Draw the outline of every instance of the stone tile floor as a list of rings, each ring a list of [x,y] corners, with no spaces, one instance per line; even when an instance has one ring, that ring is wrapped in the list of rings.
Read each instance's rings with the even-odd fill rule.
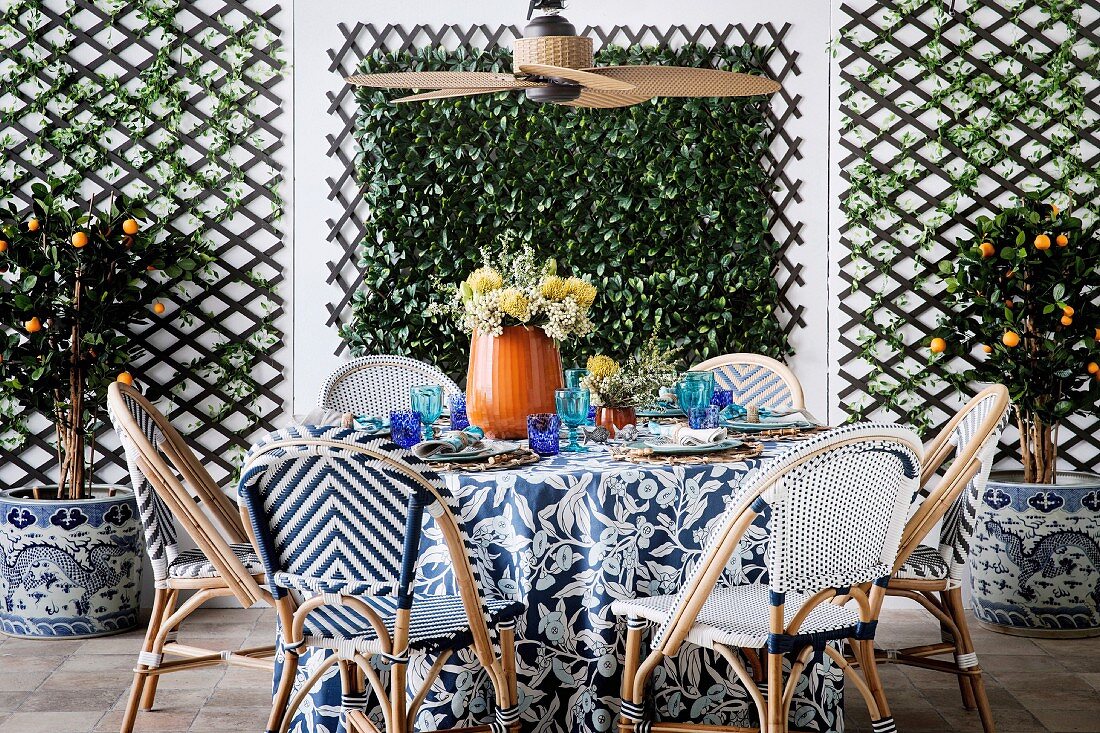
[[[93,731],[117,731],[142,633],[82,641],[30,642],[0,636],[0,733],[85,733]],[[1000,733],[1100,732],[1100,638],[1059,642],[1006,637],[974,627],[975,643],[986,673],[986,683]],[[163,733],[261,731],[268,713],[270,682],[261,671],[217,667],[165,676],[159,686],[156,711],[139,714],[137,730]],[[933,672],[889,666],[882,673],[900,733],[933,733],[982,731],[976,713],[962,710],[955,678]],[[215,648],[265,644],[273,637],[271,611],[212,609],[198,612],[185,627],[180,639]],[[919,611],[886,610],[879,630],[882,646],[902,646],[929,641],[935,631]],[[848,697],[848,731],[869,731],[867,715],[858,696]]]

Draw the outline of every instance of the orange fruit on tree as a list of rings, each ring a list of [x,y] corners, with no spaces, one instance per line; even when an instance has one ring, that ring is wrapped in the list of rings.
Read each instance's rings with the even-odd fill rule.
[[[931,340],[929,347],[931,352],[935,354],[941,353],[945,351],[947,346],[946,341],[942,338],[936,337]]]
[[[996,250],[992,243],[988,242],[983,242],[979,247],[979,249],[983,258],[987,258],[991,257],[995,254]]]
[[[1067,326],[1071,325],[1073,321],[1072,317],[1065,315],[1061,317],[1060,321],[1063,326]]]
[[[36,333],[42,330],[42,325],[40,319],[37,317],[33,317],[24,323],[25,330],[30,334]]]
[[[86,233],[82,231],[77,231],[72,235],[71,240],[72,245],[76,248],[82,248],[88,244],[88,237]]]
[[[153,312],[159,315],[163,314],[166,310],[164,305],[158,301],[153,304],[152,308]]]
[[[1059,234],[1056,238],[1056,242],[1059,247],[1064,247],[1068,245],[1069,241],[1068,237],[1064,234]]]
[[[1002,342],[1006,347],[1013,348],[1019,345],[1021,338],[1020,340],[1020,335],[1012,331],[1006,331],[1002,337]]]
[[[1040,250],[1046,250],[1050,248],[1051,244],[1050,237],[1045,234],[1038,234],[1034,240],[1034,246]]]
[[[1095,362],[1090,362],[1087,366],[1087,370],[1089,374],[1097,374],[1100,370],[1100,365]]]
[[[1095,331],[1094,338],[1096,341],[1100,341],[1100,328],[1096,328]]]
[[[987,344],[983,344],[981,347],[982,351],[987,354],[991,354],[993,351],[993,347]]]
[[[133,377],[128,371],[124,371],[116,376],[116,381],[129,385],[133,386]]]
[[[38,230],[40,227],[40,221],[36,218],[31,218],[27,224],[28,230],[33,232]]]
[[[123,222],[122,227],[124,233],[128,235],[133,235],[137,233],[139,229],[139,223],[134,219],[128,219]]]
[[[1068,305],[1063,307],[1063,315],[1071,317],[1075,315],[1075,309],[1071,306]]]
[[[8,244],[5,240],[0,240],[0,253],[6,252],[8,248]]]

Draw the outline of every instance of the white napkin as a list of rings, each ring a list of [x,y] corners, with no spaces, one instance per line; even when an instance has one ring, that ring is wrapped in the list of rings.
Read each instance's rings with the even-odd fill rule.
[[[650,429],[654,434],[667,439],[673,444],[684,446],[697,446],[714,444],[726,440],[729,432],[724,428],[702,429],[692,429],[678,425],[658,425],[651,422]]]
[[[445,431],[437,439],[422,441],[413,446],[412,451],[416,456],[422,459],[427,459],[437,454],[449,454],[480,446],[483,435],[479,428],[473,431],[468,428],[462,431]]]

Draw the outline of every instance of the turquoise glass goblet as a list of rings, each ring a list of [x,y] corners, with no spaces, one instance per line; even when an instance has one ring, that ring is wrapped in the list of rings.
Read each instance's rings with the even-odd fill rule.
[[[557,412],[561,420],[569,429],[569,442],[567,446],[562,448],[562,452],[587,452],[588,448],[580,445],[578,441],[579,427],[584,424],[588,416],[590,401],[590,393],[588,389],[570,388],[555,390],[555,400]]]
[[[587,369],[580,368],[564,369],[564,380],[566,388],[582,388],[581,380],[590,374]]]
[[[431,440],[435,434],[431,424],[441,416],[443,407],[442,398],[442,387],[438,385],[418,385],[410,388],[410,399],[412,409],[420,413],[423,425],[423,436],[425,440]]]

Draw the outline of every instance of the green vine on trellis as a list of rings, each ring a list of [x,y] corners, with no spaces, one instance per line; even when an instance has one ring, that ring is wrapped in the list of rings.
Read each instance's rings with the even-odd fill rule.
[[[861,296],[862,321],[852,339],[867,370],[863,383],[844,407],[857,419],[876,411],[891,412],[921,427],[929,424],[932,406],[923,396],[943,383],[930,371],[919,343],[934,323],[917,323],[909,314],[916,301],[937,299],[940,286],[934,275],[938,261],[955,249],[956,238],[968,236],[970,221],[991,206],[1014,203],[996,182],[1022,174],[1021,190],[1038,193],[1091,223],[1100,215],[1100,170],[1086,167],[1080,138],[1096,125],[1087,106],[1091,85],[1100,79],[1100,51],[1080,21],[1081,0],[1036,0],[1000,3],[995,0],[907,0],[898,4],[877,3],[865,12],[848,11],[862,19],[834,45],[854,55],[841,65],[855,81],[841,91],[841,137],[864,152],[843,169],[849,185],[841,198],[841,210],[849,227],[843,238],[852,258],[844,273],[851,286],[850,298]],[[1015,36],[1008,43],[1010,54],[985,42],[982,31],[993,12],[1006,13]],[[914,45],[912,33],[930,31],[923,43]],[[1019,135],[1022,130],[1041,136],[1040,144]],[[930,181],[947,185],[923,189]]]
[[[172,0],[121,1],[13,0],[0,15],[0,45],[11,50],[0,69],[0,98],[12,99],[0,109],[0,200],[20,196],[37,177],[30,168],[46,168],[75,195],[100,187],[115,188],[150,202],[148,208],[167,228],[197,233],[217,250],[214,227],[230,221],[249,205],[248,192],[260,188],[273,209],[259,213],[274,222],[282,215],[281,176],[263,157],[241,161],[248,149],[264,151],[270,144],[256,123],[259,89],[284,72],[277,33],[262,16],[235,11],[213,18],[196,36],[188,36],[178,16],[187,6]],[[182,372],[172,392],[181,397],[189,388],[184,371],[199,377],[211,395],[202,407],[210,418],[239,414],[233,429],[239,436],[249,433],[263,420],[254,365],[284,338],[274,323],[279,301],[275,286],[261,272],[247,271],[235,278],[214,262],[196,284],[180,283],[174,287],[177,300],[199,302],[208,294],[241,285],[262,294],[249,305],[257,321],[249,339],[236,339],[231,332],[219,333],[201,356],[175,365]],[[89,12],[96,23],[101,14],[109,17],[105,29],[95,36],[109,52],[82,68],[74,56],[83,42],[79,25]],[[135,45],[150,56],[141,62],[138,76],[126,83],[105,63],[125,57],[126,48]],[[196,321],[183,310],[175,322],[186,330]],[[31,137],[17,157],[12,150],[25,140],[19,126],[31,129]],[[35,90],[28,101],[17,92],[29,85]],[[190,103],[195,94],[205,98],[201,110]],[[57,28],[49,28],[51,14],[61,18]],[[265,165],[266,181],[262,183],[256,167]],[[135,171],[149,180],[126,180]],[[119,147],[127,138],[140,144]],[[15,42],[24,37],[29,41],[18,48]],[[41,129],[33,129],[40,114]]]

